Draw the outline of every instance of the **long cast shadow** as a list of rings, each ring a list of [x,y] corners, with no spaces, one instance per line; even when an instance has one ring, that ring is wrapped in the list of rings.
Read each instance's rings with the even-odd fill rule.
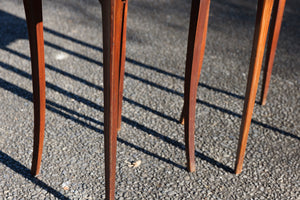
[[[2,35],[6,36],[0,40],[0,48],[5,49],[7,45],[19,39],[27,39],[26,21],[23,19],[6,12],[0,9],[0,21],[8,23],[0,29]],[[44,32],[46,32],[61,38],[71,41],[75,43],[92,49],[98,51],[103,52],[103,49],[99,47],[66,35],[58,32],[54,30],[44,27]],[[184,77],[169,72],[140,62],[130,58],[126,57],[126,61],[130,63],[149,70],[184,81]],[[69,54],[90,62],[98,65],[102,67],[102,63],[90,58],[78,53],[59,46],[49,42],[45,40],[45,45],[65,52]],[[199,83],[199,86],[203,87],[210,90],[221,93],[240,99],[244,99],[244,97],[240,95],[235,94],[231,92],[219,89],[208,85],[203,83]]]
[[[59,87],[47,82],[46,86],[79,102],[83,103],[96,109],[101,109],[97,104],[75,94],[67,91]],[[183,93],[174,90],[160,85],[156,83],[150,81],[139,77],[129,73],[125,72],[126,76],[152,86],[159,89],[178,96],[183,97]],[[285,131],[261,122],[252,119],[251,122],[255,124],[287,136],[291,137],[300,141],[300,137]],[[236,117],[240,118],[243,117],[239,114],[229,110],[212,104],[199,99],[197,99],[197,103],[199,103],[208,107]],[[177,120],[164,114],[154,110],[139,103],[129,99],[125,97],[124,100],[128,101],[127,102],[143,108],[153,113],[170,120],[175,122],[179,122]],[[21,70],[8,65],[2,62],[3,67],[9,70],[25,77],[31,80],[31,75]],[[26,59],[30,58],[22,54],[16,52],[8,48],[3,48],[3,49],[20,56]],[[95,89],[96,88],[103,91],[103,88],[96,86],[94,84],[87,81],[82,82],[90,86],[94,85]],[[69,77],[73,78],[76,76],[68,74]],[[81,78],[77,77],[75,80],[81,81]],[[58,69],[56,67],[50,66],[54,70]],[[61,71],[63,70],[58,70]]]
[[[71,115],[76,115],[76,116],[92,122],[99,125],[103,126],[104,124],[94,119],[67,108],[56,103],[48,100],[46,100],[46,109],[67,119],[71,120],[80,125],[84,127],[86,127],[98,133],[104,134],[103,130],[98,128],[97,127],[87,123],[84,121],[73,116]],[[2,88],[14,94],[27,100],[32,102],[32,93],[0,78],[0,88]],[[170,160],[153,153],[136,145],[130,143],[120,138],[116,138],[119,142],[144,153],[150,156],[152,156],[160,160],[169,164],[171,164],[181,169],[185,169],[185,167]],[[134,122],[133,126],[134,126],[138,123]],[[64,112],[60,111],[63,110]]]
[[[96,104],[75,94],[69,92],[65,90],[50,83],[47,83],[47,87],[48,87],[54,90],[85,104],[91,106],[96,109],[99,109],[99,106]],[[101,91],[103,91],[103,88],[81,78],[66,72],[55,67],[50,65],[46,64],[46,68],[47,68],[61,74],[80,82],[88,86],[92,87]],[[139,77],[129,73],[125,72],[126,76],[135,80],[140,81],[144,83],[152,86],[159,89],[167,92],[173,94],[183,97],[183,93],[176,91]],[[134,101],[125,97],[123,99],[129,103],[136,106],[140,107],[157,115],[166,119],[174,122],[178,122],[178,120],[166,115],[151,108]],[[280,129],[258,121],[252,119],[252,123],[277,132],[286,136],[288,136],[298,140],[300,140],[300,137],[297,136],[286,131]],[[229,110],[215,105],[199,99],[197,99],[197,103],[199,103],[208,107],[236,117],[241,118],[241,114],[239,114]],[[31,79],[31,75],[23,71],[8,65],[4,63],[1,64],[7,69],[25,77]],[[31,59],[27,56],[11,49],[5,47],[2,49],[28,60]],[[98,62],[95,59],[94,62]],[[98,63],[101,65],[103,63]]]
[[[49,88],[54,90],[75,100],[86,104],[91,106],[96,109],[99,109],[98,105],[90,101],[88,103],[87,100],[73,93],[67,91],[61,88],[50,83],[46,82],[46,86]],[[103,91],[103,88],[92,83],[79,77],[59,69],[53,66],[46,64],[46,68],[47,68],[63,75],[72,79],[80,82],[90,87],[94,88],[98,90]],[[157,115],[170,121],[176,122],[178,123],[179,121],[165,114],[155,110],[149,107],[144,105],[123,96],[123,100],[130,104],[137,106],[152,113]],[[5,69],[18,74],[28,79],[31,79],[31,75],[28,73],[24,71],[14,67],[6,64],[0,61],[1,68],[5,68]],[[4,50],[25,59],[29,60],[31,59],[27,56],[11,49],[4,47],[3,50]]]
[[[61,88],[50,83],[47,83],[47,87],[48,87],[69,97],[75,100],[86,104],[87,105],[91,106],[96,109],[100,109],[98,105],[92,102],[77,95],[67,91]],[[152,86],[159,89],[167,92],[173,94],[183,97],[183,93],[168,88],[160,85],[151,81],[144,79],[129,73],[125,72],[125,76]],[[55,71],[82,83],[86,84],[88,86],[93,87],[96,89],[103,91],[103,88],[81,78],[54,67],[46,64],[46,67],[51,70]],[[134,101],[125,97],[123,99],[129,103],[142,108],[155,114],[166,119],[175,122],[179,121],[175,119],[162,113],[152,109],[151,108]],[[251,122],[255,124],[287,136],[291,137],[300,141],[300,137],[286,131],[280,129],[258,121],[252,119]],[[206,106],[215,109],[227,114],[240,118],[242,117],[241,114],[236,113],[227,109],[220,107],[199,99],[197,99],[196,102]],[[31,75],[23,71],[18,69],[11,66],[9,68],[7,64],[2,63],[8,69],[14,72],[19,72],[19,74],[27,78],[31,78]],[[28,60],[30,59],[29,57],[6,47],[2,49]],[[102,65],[102,63],[92,59],[88,59],[93,62]],[[85,55],[80,57],[85,58]]]
[[[15,172],[21,175],[25,178],[41,188],[49,193],[50,193],[55,197],[61,200],[70,200],[69,198],[65,196],[61,193],[53,188],[49,186],[44,182],[35,177],[34,177],[30,174],[30,170],[23,165],[19,162],[14,159],[5,153],[1,151],[0,152],[0,162],[11,169]]]
[[[47,100],[47,108],[53,112],[54,112],[74,121],[79,124],[86,127],[98,132],[103,132],[101,130],[73,117],[62,112],[57,109],[58,108],[63,110],[69,113],[85,119],[95,123],[103,125],[104,124],[98,121],[66,108],[51,101]],[[127,118],[123,117],[122,119],[124,122],[141,130],[158,138],[183,150],[185,149],[184,145],[166,136],[160,134],[155,131],[150,129]],[[69,92],[50,83],[47,83],[46,86],[67,96],[103,112],[104,108],[90,101],[75,94]],[[162,157],[154,154],[150,152],[135,145],[129,143],[119,138],[118,141],[123,143],[145,153],[182,169],[185,168],[180,165]],[[228,172],[233,172],[233,170],[227,166],[208,157],[201,153],[196,151],[196,156],[204,160],[213,165],[223,169]],[[0,61],[0,65],[4,68],[20,75],[26,78],[31,79],[31,75],[21,70],[1,62]],[[236,113],[227,110],[221,109],[222,112],[226,112],[229,114],[239,117]],[[215,109],[220,109],[220,108],[205,102],[200,102],[203,104],[208,104],[206,105]],[[169,89],[166,89],[173,93],[176,92]],[[28,91],[26,96],[28,100],[28,93]],[[176,93],[178,95],[182,95],[184,94]],[[157,88],[162,86],[156,85]],[[5,85],[9,85],[8,81]],[[138,77],[133,76],[137,79]]]
[[[51,101],[47,100],[46,103],[46,109],[73,121],[84,127],[86,127],[94,131],[99,133],[104,134],[103,130],[100,129],[68,114],[66,112],[77,116],[85,119],[86,120],[91,120],[92,122],[103,126],[103,123],[96,120],[88,117],[77,112],[66,108],[65,107]],[[185,146],[181,143],[168,137],[161,134],[136,122],[125,117],[122,117],[122,120],[126,123],[131,126],[141,130],[144,132],[162,140],[182,150],[185,150]],[[14,94],[27,100],[32,101],[32,93],[11,83],[0,78],[0,87]],[[136,145],[130,143],[120,138],[116,138],[119,142],[144,153],[148,155],[156,158],[162,161],[172,165],[181,169],[186,169],[185,167],[170,160],[151,152]],[[195,151],[196,156],[206,161],[211,164],[228,172],[233,173],[233,169],[197,151]],[[64,112],[60,111],[59,109],[66,111]]]
[[[182,97],[185,95],[182,93],[169,88],[165,87],[153,82],[149,81],[128,73],[125,73],[127,76],[131,78],[142,82],[152,86],[161,90],[163,90],[169,93]],[[261,126],[270,130],[275,131],[283,135],[288,136],[295,139],[300,140],[300,137],[291,133],[269,125],[252,119],[251,122],[252,123]],[[234,112],[230,110],[220,107],[205,101],[198,99],[197,98],[196,102],[206,106],[213,109],[218,110],[221,112],[231,115],[235,117],[242,118],[242,115]]]
[[[52,89],[68,96],[75,99],[79,99],[79,101],[84,103],[96,109],[101,109],[99,106],[75,94],[69,92],[52,84],[47,83],[47,87]],[[154,67],[140,63],[129,58],[127,58],[127,62],[130,62],[134,64],[154,71],[160,73],[183,80],[185,79],[182,77]],[[102,63],[75,52],[69,50],[47,42],[45,44],[53,48],[59,49],[66,52],[70,54],[78,57],[101,66]],[[155,87],[180,96],[183,96],[183,94],[178,92],[159,85],[128,73],[125,74],[133,79],[138,80],[151,85]],[[102,51],[102,49],[98,47],[89,44],[62,34],[55,31],[50,31],[52,30],[46,28],[45,30],[47,33],[47,30],[53,34],[55,34],[60,37],[65,36],[62,38],[68,39],[79,44],[84,45],[97,50]],[[229,110],[227,110],[200,100],[197,102],[201,103],[207,106],[221,111],[232,115],[237,117],[241,117],[241,115],[235,113]],[[152,134],[156,132],[148,128],[138,124],[130,120],[123,117],[123,122],[124,120],[142,130],[147,131]],[[167,139],[163,135],[157,133],[153,135],[155,135],[165,139],[169,143],[175,144],[182,149],[181,143],[177,144],[176,141]],[[91,86],[90,82],[86,81],[85,80],[75,76],[73,76],[73,79],[81,82],[87,85]],[[200,157],[205,160],[210,160],[209,163],[219,163],[211,159],[203,155],[202,157],[200,152],[195,153]],[[48,68],[56,71],[70,77],[68,73],[48,65]],[[258,124],[278,132],[279,129],[271,127],[262,123],[258,123]],[[65,108],[53,102],[51,102],[51,109],[54,110],[54,107],[58,106],[60,109]],[[219,89],[208,86],[207,88],[215,91],[224,93],[224,91]],[[243,97],[238,95],[233,94],[225,91],[225,93],[234,97],[243,99]],[[131,103],[142,107],[143,105],[137,103],[131,100],[127,99],[129,103]],[[292,137],[289,132],[287,135],[286,132],[279,131],[279,132]],[[92,119],[85,116],[81,116],[88,121]],[[74,114],[74,111],[68,110],[69,112]],[[299,137],[295,136],[295,138],[299,140]],[[160,113],[156,111],[156,115]],[[201,86],[206,87],[206,84]],[[80,116],[80,114],[77,113],[77,116]],[[144,109],[148,108],[144,106]],[[163,115],[160,116],[164,117]],[[97,88],[100,89],[100,87]]]
[[[88,47],[102,52],[103,50],[98,47],[79,40],[50,29],[44,28],[46,32],[48,32],[57,36]],[[150,85],[162,90],[178,95],[182,97],[184,95],[181,93],[167,88],[147,80],[141,78],[129,73],[125,73],[126,76]],[[139,62],[133,60],[127,57],[127,61],[140,66],[175,78],[184,79],[183,77],[168,72]],[[96,64],[102,66],[101,62],[95,60],[80,54],[66,49],[54,44],[52,44],[46,41],[45,44],[57,49],[59,49],[80,58]],[[252,122],[265,128],[273,130],[278,132],[284,135],[300,140],[300,138],[297,136],[287,132],[263,123],[252,120]],[[128,100],[129,103],[139,106],[147,110],[160,116],[175,122],[179,122],[177,120],[143,105],[128,99],[124,97],[124,100]],[[0,10],[0,17],[13,18],[7,21],[13,21],[20,25],[26,26],[25,20]],[[198,98],[197,102],[226,113],[240,118],[242,116],[238,114],[231,111],[200,100]],[[63,71],[52,66],[47,65],[48,68],[68,76],[76,80],[91,86],[91,84],[84,80],[80,78],[74,76],[70,76],[67,72],[63,72]],[[200,84],[208,89],[226,94],[240,99],[244,99],[244,97],[225,91],[206,85]],[[2,49],[12,51],[4,46],[18,38],[24,38],[24,33],[26,34],[26,30],[23,34],[16,35],[17,37],[11,37],[2,45]],[[62,89],[50,84],[50,86],[53,89],[59,90]],[[66,94],[76,97],[68,92]],[[93,104],[96,109],[97,105]],[[27,56],[21,55],[25,58]],[[80,100],[86,101],[81,98]],[[18,27],[17,25],[13,28]],[[29,59],[28,57],[25,59]]]
[[[130,58],[126,57],[126,62],[133,64],[146,69],[151,70],[158,73],[174,78],[184,81],[184,77],[152,66],[142,63]],[[59,37],[69,40],[73,42],[90,48],[98,51],[103,52],[103,49],[94,45],[88,43],[63,34],[52,30],[47,28],[44,28],[45,32],[47,32]],[[100,66],[104,65],[100,62],[91,58],[90,58],[78,53],[59,46],[46,41],[45,40],[45,45],[46,45],[55,49],[63,51],[69,54],[85,60],[92,63],[96,64]],[[235,98],[244,100],[244,96],[243,96],[227,91],[216,88],[200,82],[199,81],[198,85],[209,90],[211,90],[215,92],[222,93]],[[127,77],[128,73],[124,75]],[[256,101],[257,105],[259,102]]]
[[[48,100],[47,101],[47,109],[51,111],[61,115],[68,119],[70,119],[81,125],[89,128],[95,131],[103,133],[103,131],[93,126],[88,124],[83,121],[66,114],[60,111],[59,108],[69,113],[90,121],[97,124],[103,125],[103,123],[97,121],[91,118],[78,113]],[[172,139],[142,125],[123,116],[122,121],[128,124],[156,137],[168,143],[181,149],[181,150],[185,150],[184,144],[178,142]],[[161,160],[165,162],[173,165],[181,169],[185,168],[184,167],[174,162],[153,153],[149,152],[149,151],[130,143],[122,139],[118,138],[118,141],[137,150],[141,151],[148,155],[152,156]],[[204,160],[213,165],[223,169],[228,172],[232,173],[233,171],[231,168],[213,159],[197,151],[196,152],[196,156]],[[99,106],[94,103],[77,95],[73,94],[71,95],[67,91],[68,96],[72,98],[78,99],[83,103],[92,107],[98,110],[103,111],[103,107]],[[31,78],[31,75],[23,71],[8,65],[0,62],[0,63],[4,68],[16,73],[29,79]],[[220,108],[214,105],[210,104],[206,102],[199,102],[205,105],[240,118],[241,116],[231,111]],[[47,87],[49,87],[56,90],[65,95],[66,91],[62,89],[57,89],[57,86],[53,86],[52,84],[47,83]],[[175,94],[183,96],[181,95],[183,94],[177,93]],[[158,88],[162,86],[157,85]],[[172,94],[175,92],[171,90]]]

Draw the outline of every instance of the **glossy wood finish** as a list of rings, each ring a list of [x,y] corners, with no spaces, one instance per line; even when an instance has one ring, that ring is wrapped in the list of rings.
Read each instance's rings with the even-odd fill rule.
[[[187,55],[185,77],[184,102],[185,102],[183,114],[183,118],[185,119],[185,141],[186,147],[187,167],[188,171],[192,172],[196,170],[195,163],[194,134],[195,126],[195,112],[196,98],[198,82],[198,74],[200,74],[204,52],[205,46],[205,42],[208,19],[210,0],[193,0],[192,2],[190,20],[190,24],[188,40]]]
[[[106,199],[114,199],[115,187],[117,132],[120,128],[121,120],[122,100],[125,58],[127,0],[99,0],[102,5],[103,24],[104,88],[104,123],[105,157],[105,169]],[[195,111],[197,88],[202,66],[207,30],[210,0],[192,0],[186,65],[185,80],[185,92],[184,97],[185,103],[182,114],[182,119],[185,119],[185,134],[187,165],[189,171],[195,171],[194,128],[195,130]],[[42,17],[42,5],[41,0],[24,0],[24,4],[28,28],[31,53],[33,84],[34,108],[34,144],[33,159],[31,173],[37,175],[40,168],[44,135],[45,117],[45,72]],[[249,71],[245,103],[240,136],[235,172],[240,174],[242,167],[248,135],[262,61],[270,17],[274,0],[259,0],[256,24],[256,28]],[[277,0],[279,1],[274,22],[274,32],[269,43],[270,49],[269,67],[267,71],[272,70],[273,62],[284,8],[285,0]]]
[[[204,29],[201,31],[203,31],[203,35],[201,44],[201,48],[199,56],[199,61],[198,74],[198,78],[197,82],[199,82],[203,61],[205,49],[206,41],[207,32],[208,22],[209,14],[209,10],[207,10],[207,14],[206,15]],[[181,124],[184,124],[184,119],[185,105],[184,105],[181,113],[180,120],[179,120]],[[190,16],[190,21],[194,21],[197,20],[197,14],[196,16],[195,14]],[[187,54],[187,60],[190,59],[189,56],[193,56],[191,54]],[[189,32],[193,31],[193,29],[194,28],[190,27]],[[191,38],[188,39],[191,40],[196,41]],[[199,3],[201,2],[196,2]]]
[[[104,61],[104,125],[105,159],[105,177],[106,199],[114,199],[115,187],[116,158],[117,138],[118,121],[120,118],[119,99],[120,101],[120,88],[122,84],[119,79],[123,72],[121,72],[122,64],[125,58],[125,47],[124,40],[125,35],[123,34],[125,29],[126,21],[125,16],[126,18],[127,1],[117,0],[101,0],[102,7],[103,27],[103,41],[104,49],[103,53]]]
[[[259,0],[258,3],[255,31],[253,42],[253,46],[252,51],[250,63],[248,77],[247,86],[244,104],[244,107],[240,131],[240,135],[237,153],[235,168],[235,173],[237,174],[241,173],[246,147],[249,130],[254,106],[255,100],[258,84],[264,52],[265,46],[268,30],[272,9],[274,0]]]
[[[127,18],[128,0],[124,1],[123,12],[122,20],[121,39],[121,55],[119,75],[119,91],[118,110],[118,121],[117,126],[119,131],[121,128],[121,121],[122,107],[123,93],[124,79],[125,67],[125,63],[126,55],[125,57],[126,51],[126,34]]]
[[[44,136],[45,118],[45,73],[44,50],[43,28],[42,11],[42,4],[41,0],[23,0],[26,16],[30,46],[31,57],[33,90],[34,116],[34,136],[33,155],[31,171],[31,175],[36,175],[39,173],[41,164],[43,145]]]
[[[281,25],[285,4],[286,0],[275,0],[273,11],[273,15],[272,19],[269,33],[269,37],[267,49],[266,65],[264,72],[263,88],[261,102],[263,106],[266,102],[266,99],[272,70],[275,54],[277,44]],[[204,54],[207,29],[207,24],[204,30],[204,35],[202,43],[202,47],[201,51],[199,55],[200,59],[200,65],[198,73],[198,83],[200,78],[200,77],[203,58]],[[180,124],[184,124],[185,120],[186,104],[186,99],[184,104],[180,119]],[[261,20],[262,11],[262,7],[258,5],[257,16],[257,20]],[[240,135],[240,142],[243,141],[242,143],[246,146],[247,139],[245,133]],[[249,116],[250,106],[247,113],[246,110],[243,115],[243,121],[249,121]],[[239,145],[239,149],[237,156],[238,158],[242,155],[243,147]],[[259,42],[260,48],[253,46],[256,50],[260,50],[262,46],[265,47],[265,42]],[[258,2],[261,6],[263,4],[263,0],[258,0]],[[244,129],[245,124],[243,123],[240,130]],[[255,52],[259,54],[257,59],[261,59],[259,52]],[[265,25],[269,23],[268,19],[267,21],[264,21]],[[246,96],[246,101],[249,102],[249,97]],[[270,12],[268,14],[263,16],[269,16]],[[190,21],[191,20],[196,20],[191,17]],[[256,69],[253,73],[257,73]],[[237,164],[238,167],[242,164]],[[238,160],[242,162],[241,159],[237,159]],[[252,89],[256,89],[253,86]],[[186,58],[188,59],[189,54]],[[265,31],[267,32],[263,34],[265,34],[269,31]],[[252,110],[251,115],[252,117]],[[251,123],[251,116],[250,121]],[[258,30],[258,28],[255,29]],[[257,85],[256,88],[257,91]],[[256,95],[256,90],[255,93]],[[248,137],[248,132],[247,135]]]
[[[264,105],[266,104],[267,97],[269,86],[275,55],[277,45],[279,37],[282,20],[285,6],[286,0],[275,0],[274,5],[272,16],[269,33],[269,37],[267,47],[266,59],[265,64],[264,74],[262,90],[261,97],[261,104]]]

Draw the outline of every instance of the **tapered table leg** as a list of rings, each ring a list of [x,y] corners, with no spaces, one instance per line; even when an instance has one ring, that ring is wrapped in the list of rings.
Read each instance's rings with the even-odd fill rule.
[[[281,25],[285,6],[286,0],[275,0],[274,5],[272,16],[269,33],[269,37],[267,47],[266,59],[265,64],[264,74],[262,90],[261,97],[261,104],[265,106],[266,102],[269,86],[275,55],[277,45],[280,32]]]
[[[184,102],[184,106],[183,117],[185,120],[185,141],[186,147],[187,167],[188,171],[192,172],[195,171],[195,154],[194,141],[195,119],[195,112],[196,98],[198,82],[198,75],[200,74],[204,51],[207,26],[209,9],[210,0],[192,0],[189,34],[188,41],[185,79]]]
[[[39,173],[41,164],[43,145],[44,136],[45,118],[45,73],[44,50],[43,28],[42,11],[42,0],[23,0],[26,15],[26,19],[27,23],[29,40],[30,44],[31,60],[32,69],[33,91],[34,115],[34,136],[33,155],[31,173],[32,175],[36,175]]]
[[[235,173],[237,174],[241,173],[246,147],[247,140],[253,111],[255,100],[261,68],[264,52],[267,35],[270,19],[271,14],[274,0],[258,0],[258,6],[256,20],[256,24],[252,51],[249,69],[247,85],[246,93],[245,97],[243,113],[238,147],[235,168]]]
[[[203,35],[201,43],[201,49],[199,55],[199,59],[198,76],[197,74],[198,79],[197,82],[199,82],[203,61],[205,49],[206,41],[207,32],[208,22],[209,15],[209,11],[208,9],[205,18],[205,22],[204,29],[200,31],[203,31]],[[179,120],[181,124],[184,124],[184,113],[185,107],[184,105],[181,113],[180,120]],[[195,20],[199,20],[196,18],[191,18],[194,17],[198,17],[195,15],[191,15],[190,21]],[[191,28],[190,26],[190,31],[195,31]],[[198,44],[194,44],[194,46],[196,45],[200,45]],[[190,56],[190,54],[187,54],[187,56]],[[195,38],[193,41],[195,42]],[[189,59],[188,57],[187,60]],[[189,39],[190,41],[190,38]]]
[[[115,187],[116,158],[117,138],[117,134],[119,111],[118,104],[119,106],[119,88],[120,64],[122,60],[122,41],[123,37],[122,33],[124,22],[124,14],[126,2],[119,0],[101,0],[102,5],[103,27],[103,39],[104,49],[103,53],[104,59],[104,127],[105,161],[105,177],[106,199],[114,199]]]
[[[121,57],[120,63],[119,76],[119,89],[118,106],[118,123],[117,125],[119,131],[121,128],[121,119],[122,109],[123,91],[124,79],[125,67],[125,63],[126,55],[125,57],[126,51],[126,32],[127,16],[128,0],[124,0],[122,21],[121,38],[121,47],[120,51],[121,53],[120,57]]]

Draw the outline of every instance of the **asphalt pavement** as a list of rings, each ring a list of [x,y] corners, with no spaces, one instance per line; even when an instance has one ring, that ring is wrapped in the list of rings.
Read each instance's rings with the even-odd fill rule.
[[[122,128],[118,135],[116,186],[116,199],[254,199],[300,199],[300,89],[300,4],[298,0],[287,0],[271,81],[267,103],[264,107],[259,104],[259,94],[255,105],[243,170],[239,176],[232,173],[234,165],[253,37],[256,11],[256,1],[238,0],[212,0],[211,5],[205,55],[197,95],[195,141],[197,172],[189,173],[185,169],[186,161],[184,147],[184,128],[178,122],[183,103],[185,60],[191,0],[147,0],[129,0],[127,37]],[[47,101],[45,139],[41,173],[36,179],[28,173],[31,166],[33,135],[33,112],[30,55],[24,10],[21,0],[0,0],[0,199],[104,199],[103,79],[102,28],[101,6],[97,0],[51,0],[43,1],[46,77],[47,84],[46,95]],[[258,94],[262,91],[260,82]]]

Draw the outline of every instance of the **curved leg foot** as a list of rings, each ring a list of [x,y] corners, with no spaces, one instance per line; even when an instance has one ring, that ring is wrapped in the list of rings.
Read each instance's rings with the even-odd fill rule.
[[[45,74],[44,51],[43,29],[42,12],[42,0],[23,0],[26,16],[30,46],[32,71],[33,89],[34,115],[34,136],[33,155],[31,173],[32,175],[36,175],[39,173],[41,164],[43,145],[44,136],[45,118]]]
[[[185,128],[185,141],[186,147],[187,167],[188,171],[192,172],[196,170],[195,163],[194,133],[195,129],[195,116],[196,96],[198,83],[198,79],[200,74],[204,52],[205,46],[205,42],[208,19],[209,9],[210,0],[193,0],[191,10],[190,24],[188,42],[187,56],[186,65],[185,78],[184,105],[183,116]]]

